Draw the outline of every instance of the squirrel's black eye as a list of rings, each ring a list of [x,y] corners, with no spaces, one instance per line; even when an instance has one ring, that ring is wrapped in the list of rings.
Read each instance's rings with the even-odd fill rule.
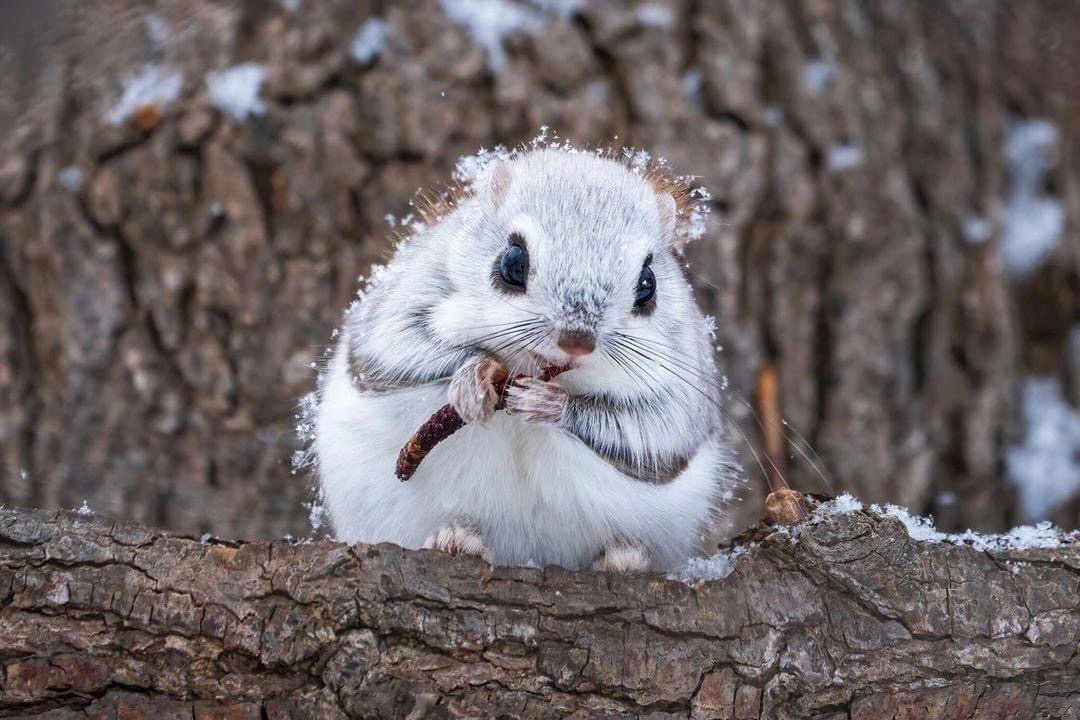
[[[508,285],[524,289],[528,270],[528,254],[524,247],[515,244],[510,246],[500,257],[498,268],[501,279]]]
[[[647,263],[643,266],[636,285],[634,306],[641,309],[653,299],[655,292],[656,281],[654,273]]]

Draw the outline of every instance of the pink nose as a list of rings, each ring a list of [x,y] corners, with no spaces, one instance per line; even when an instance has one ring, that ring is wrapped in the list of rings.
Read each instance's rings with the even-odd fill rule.
[[[557,345],[568,354],[574,356],[581,356],[586,355],[594,351],[595,347],[595,338],[593,334],[585,331],[575,330],[571,331],[562,331],[558,333],[557,340]]]

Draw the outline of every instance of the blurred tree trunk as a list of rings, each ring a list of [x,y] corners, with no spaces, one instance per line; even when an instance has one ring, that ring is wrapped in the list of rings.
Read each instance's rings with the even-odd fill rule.
[[[1075,320],[1080,209],[1078,46],[1080,12],[1073,4],[985,2],[585,3],[570,16],[542,12],[488,53],[433,0],[411,3],[319,2],[50,2],[0,5],[0,368],[0,502],[59,509],[87,503],[99,512],[195,534],[264,538],[306,534],[307,478],[290,478],[291,414],[360,275],[388,249],[386,213],[402,215],[415,188],[447,181],[455,157],[495,143],[518,143],[546,124],[579,143],[635,143],[666,157],[681,171],[697,174],[717,198],[711,231],[692,251],[701,299],[718,318],[718,337],[736,398],[750,401],[756,373],[767,363],[778,369],[780,411],[819,454],[833,486],[935,512],[943,525],[1000,528],[1015,520],[1001,469],[1021,368],[1060,369],[1063,329]],[[1051,260],[1059,270],[1047,292],[1013,297],[998,251],[1007,176],[1001,149],[1013,119],[1043,116],[1058,124],[1062,141],[1046,186],[1066,210],[1068,235]],[[237,121],[210,104],[205,75],[244,60],[263,64],[262,112]],[[180,74],[180,96],[112,122],[127,88],[148,72]],[[349,45],[371,15],[387,21],[388,39],[357,59]],[[791,479],[806,489],[821,485],[792,447]],[[755,423],[736,400],[731,409],[757,444]]]
[[[1075,606],[1080,547],[1075,541],[1052,550],[977,551],[965,546],[912,541],[897,520],[864,513],[832,517],[781,533],[761,533],[735,556],[729,576],[691,586],[652,573],[625,576],[523,568],[491,568],[480,560],[387,546],[200,541],[70,513],[0,509],[0,718],[312,718],[593,717],[826,719],[925,718],[1080,718],[1080,610]]]

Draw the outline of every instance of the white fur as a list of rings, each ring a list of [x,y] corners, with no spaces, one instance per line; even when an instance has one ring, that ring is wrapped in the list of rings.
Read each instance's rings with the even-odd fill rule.
[[[471,525],[455,523],[440,529],[425,540],[423,547],[429,549],[434,549],[453,554],[466,554],[478,556],[490,562],[491,558],[490,551],[484,544],[483,538],[478,529]]]
[[[389,541],[415,549],[447,527],[475,527],[495,563],[589,567],[603,549],[636,544],[656,568],[680,565],[694,550],[704,523],[735,484],[723,431],[711,347],[705,326],[673,254],[668,202],[645,180],[619,164],[585,153],[545,148],[500,161],[493,188],[481,187],[432,227],[409,240],[349,315],[320,387],[315,446],[324,497],[337,535],[345,541]],[[429,453],[411,479],[403,483],[393,475],[398,451],[428,416],[447,401],[451,374],[468,371],[480,352],[493,353],[514,372],[536,374],[542,366],[569,360],[553,341],[556,330],[583,326],[598,337],[597,350],[553,381],[579,410],[562,414],[547,406],[562,395],[533,386],[488,420],[469,423]],[[524,234],[530,258],[526,293],[509,293],[492,282],[491,271],[511,232]],[[654,484],[624,473],[594,448],[625,454],[641,473],[659,472],[666,458],[684,456],[690,460],[675,477]],[[632,312],[634,284],[648,254],[657,279],[656,310],[647,316]],[[649,344],[643,357],[622,353],[634,363],[616,361],[616,332]],[[371,383],[356,383],[348,362],[355,353],[372,363]],[[490,337],[513,323],[532,323],[525,338]],[[455,405],[462,403],[460,374],[455,381]]]
[[[622,573],[646,570],[650,564],[648,554],[639,544],[617,543],[606,548],[602,555],[594,562],[593,569],[598,571],[617,572]]]
[[[722,448],[707,445],[671,484],[653,485],[624,476],[575,439],[550,426],[533,424],[499,411],[488,423],[468,425],[435,448],[406,483],[393,475],[397,453],[419,425],[445,400],[445,385],[396,392],[394,398],[360,393],[348,377],[339,351],[331,369],[317,416],[316,444],[325,499],[337,537],[348,542],[388,542],[419,549],[433,532],[465,519],[478,527],[495,564],[557,564],[573,568],[588,567],[607,542],[620,537],[632,537],[650,550],[661,568],[678,564],[692,553],[715,494],[714,464],[722,458]]]

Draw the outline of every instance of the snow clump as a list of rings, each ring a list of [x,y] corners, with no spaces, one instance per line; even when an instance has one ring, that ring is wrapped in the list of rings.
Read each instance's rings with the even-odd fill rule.
[[[120,100],[107,115],[108,122],[114,125],[120,125],[126,122],[137,109],[146,106],[152,106],[163,109],[178,98],[183,86],[183,77],[181,73],[168,70],[160,65],[151,64],[146,66],[139,74],[126,78],[122,82],[123,90]]]
[[[1021,511],[1025,519],[1030,521],[1046,518],[1055,509],[1077,495],[1080,490],[1080,411],[1071,407],[1065,398],[1060,380],[1052,377],[1028,377],[1022,387],[1022,413],[1026,436],[1023,443],[1007,449],[1005,455],[1005,475],[1018,490]]]
[[[389,26],[386,20],[374,16],[363,23],[351,42],[349,48],[350,54],[354,60],[363,65],[370,63],[379,55],[389,35]]]
[[[998,534],[984,534],[969,530],[962,533],[943,533],[937,530],[931,518],[911,515],[907,509],[894,505],[874,506],[870,507],[872,512],[899,520],[905,527],[910,537],[917,541],[932,543],[946,542],[957,545],[965,545],[979,552],[1030,549],[1051,549],[1059,547],[1063,543],[1080,539],[1080,532],[1064,533],[1046,520],[1037,524],[1015,527],[1006,533]]]
[[[1015,278],[1026,278],[1042,266],[1062,236],[1065,223],[1065,213],[1059,201],[1047,195],[1043,187],[1045,175],[1055,164],[1060,134],[1056,126],[1045,120],[1026,120],[1016,124],[1008,136],[1005,147],[1005,159],[1010,171],[1010,180],[1005,212],[1002,251],[1006,267]]]
[[[688,584],[723,579],[727,577],[734,571],[736,561],[757,545],[752,543],[748,545],[734,547],[726,550],[722,550],[709,557],[692,557],[685,566],[668,575],[669,579],[676,580]]]
[[[517,32],[532,34],[538,32],[547,21],[554,19],[567,19],[575,12],[579,4],[578,0],[537,0],[521,3],[504,0],[441,0],[440,5],[449,19],[463,28],[473,43],[483,48],[489,69],[493,72],[500,72],[505,66],[507,58],[503,43],[505,38]]]
[[[226,69],[208,74],[205,81],[210,101],[213,105],[237,121],[242,121],[249,115],[259,115],[265,112],[267,107],[264,101],[259,98],[259,93],[266,74],[265,68],[255,63],[244,63]]]

